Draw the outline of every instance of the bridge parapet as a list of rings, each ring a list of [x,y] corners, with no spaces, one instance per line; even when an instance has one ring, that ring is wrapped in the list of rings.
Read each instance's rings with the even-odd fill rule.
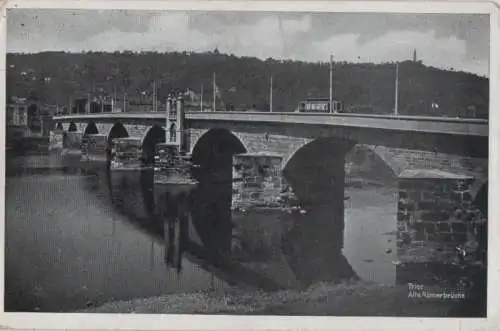
[[[416,116],[399,116],[352,114],[328,114],[294,113],[288,112],[284,113],[248,112],[186,112],[186,121],[222,121],[264,123],[277,123],[355,127],[422,132],[429,132],[449,134],[480,136],[488,136],[488,120]],[[142,113],[105,113],[82,115],[75,115],[57,116],[53,120],[63,122],[83,120],[104,121],[142,122],[154,120],[165,121],[165,114],[157,112],[144,112]]]

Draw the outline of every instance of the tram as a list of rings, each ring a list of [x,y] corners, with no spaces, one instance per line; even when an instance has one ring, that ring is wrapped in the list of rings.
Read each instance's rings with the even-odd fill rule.
[[[330,102],[329,98],[309,98],[300,102],[297,107],[296,112],[324,113],[344,113],[344,107],[342,102],[338,100],[332,100],[332,107],[330,107]]]

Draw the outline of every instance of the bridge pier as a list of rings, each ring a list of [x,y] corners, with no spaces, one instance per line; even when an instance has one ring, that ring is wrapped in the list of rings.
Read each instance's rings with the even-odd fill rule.
[[[64,146],[63,150],[63,154],[65,154],[75,156],[81,156],[82,152],[81,148],[82,140],[82,132],[76,131],[68,131],[65,133],[65,137],[63,145]]]
[[[91,162],[109,162],[109,149],[107,136],[103,134],[88,134],[83,136],[82,143],[82,161]]]
[[[276,218],[274,214],[282,212],[283,202],[280,198],[285,186],[281,173],[282,156],[278,155],[265,153],[254,154],[248,153],[233,155],[231,214],[232,227],[231,253],[232,259],[246,261],[259,260],[273,256],[281,247],[282,224],[279,224],[280,220]],[[273,217],[265,217],[272,213]]]
[[[55,130],[51,130],[49,136],[49,151],[61,151],[64,147],[65,131],[61,129],[57,129]]]
[[[474,177],[465,176],[432,170],[424,171],[413,170],[403,172],[399,177],[398,230],[398,237],[397,241],[399,265],[397,271],[397,281],[401,283],[416,282],[420,283],[433,282],[429,279],[415,279],[417,273],[422,276],[421,272],[411,272],[416,268],[421,268],[432,265],[444,266],[457,261],[458,255],[457,247],[466,248],[467,254],[464,259],[477,260],[480,253],[477,249],[480,239],[479,229],[485,221],[479,210],[472,203],[471,187]]]
[[[233,155],[233,188],[232,209],[242,209],[256,207],[280,207],[280,195],[283,189],[283,181],[281,173],[282,156],[276,154],[264,153],[256,154],[246,153]]]
[[[270,153],[245,153],[233,155],[233,188],[232,211],[233,234],[232,247],[232,258],[247,263],[253,262],[252,268],[259,262],[266,265],[266,273],[284,286],[306,286],[319,281],[334,281],[355,276],[354,272],[342,255],[344,220],[344,162],[328,163],[325,167],[322,159],[311,165],[310,173],[303,168],[293,168],[289,184],[282,174],[282,156]]]
[[[116,138],[112,140],[110,160],[110,166],[111,170],[123,170],[140,169],[144,167],[144,160],[141,145],[141,140],[136,138]]]

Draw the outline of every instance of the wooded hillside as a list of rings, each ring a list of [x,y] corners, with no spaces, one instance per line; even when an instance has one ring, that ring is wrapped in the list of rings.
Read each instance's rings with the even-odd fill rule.
[[[328,63],[309,63],[293,61],[263,60],[255,58],[220,54],[215,51],[204,53],[162,53],[148,52],[142,53],[124,52],[106,53],[98,52],[80,53],[48,52],[33,54],[7,54],[7,96],[31,97],[47,103],[67,105],[70,97],[85,96],[93,89],[97,93],[113,95],[115,86],[118,98],[126,91],[128,98],[151,99],[154,79],[160,80],[158,97],[163,103],[170,91],[185,91],[190,89],[195,100],[199,97],[202,84],[205,102],[212,103],[212,74],[216,72],[216,82],[222,96],[217,105],[226,109],[253,109],[265,111],[269,109],[269,77],[273,75],[274,87],[273,100],[273,111],[293,111],[299,101],[308,97],[329,97],[329,76]],[[454,116],[473,105],[482,118],[488,115],[489,80],[469,73],[442,70],[426,66],[419,62],[407,61],[399,64],[399,109],[401,114],[429,114]],[[378,113],[390,113],[394,106],[395,64],[367,64],[335,63],[334,82],[335,97],[345,103],[345,107],[370,107]],[[438,103],[439,109],[430,109],[433,103]]]

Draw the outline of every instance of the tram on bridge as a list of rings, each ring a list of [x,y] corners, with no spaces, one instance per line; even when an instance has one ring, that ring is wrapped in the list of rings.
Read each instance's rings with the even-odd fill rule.
[[[329,98],[309,98],[300,102],[299,103],[296,112],[317,113],[344,113],[344,107],[342,102],[338,100],[332,100],[332,107],[330,107],[330,102]]]

